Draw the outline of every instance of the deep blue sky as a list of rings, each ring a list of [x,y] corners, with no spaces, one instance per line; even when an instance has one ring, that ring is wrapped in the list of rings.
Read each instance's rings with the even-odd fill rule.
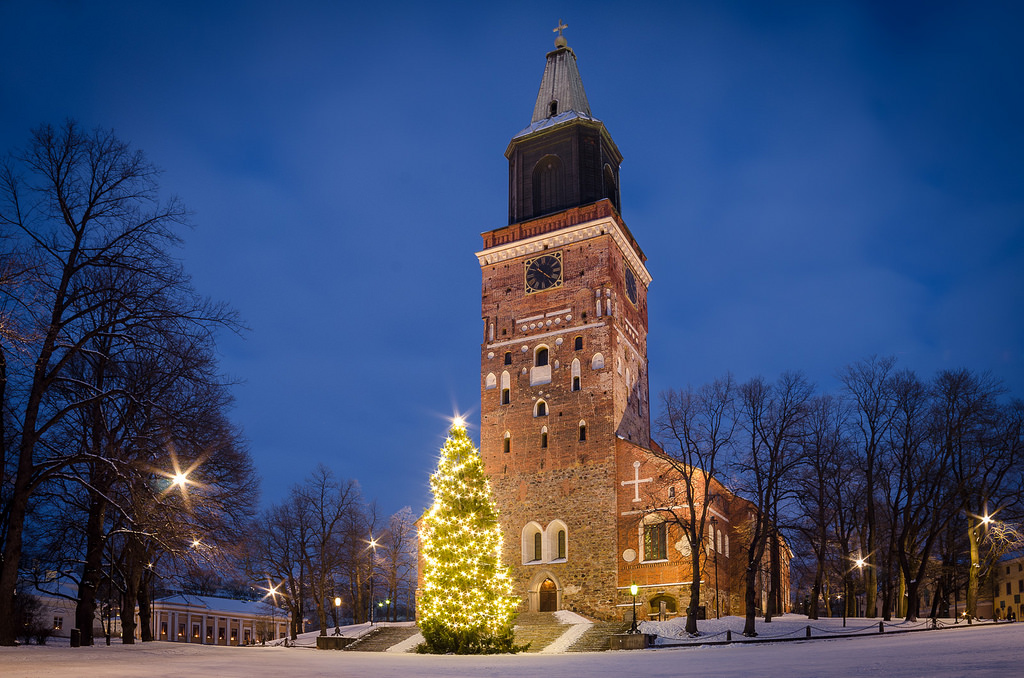
[[[1019,397],[1024,391],[1024,7],[1016,2],[518,2],[514,3],[96,2],[8,1],[0,3],[0,150],[22,145],[35,125],[74,117],[87,126],[111,127],[165,169],[162,187],[181,196],[196,214],[181,255],[200,292],[235,306],[252,331],[221,338],[222,368],[237,380],[235,418],[244,428],[263,479],[264,502],[276,501],[320,461],[353,479],[387,511],[428,504],[427,482],[451,412],[479,410],[479,234],[507,223],[507,143],[530,119],[555,23],[565,19],[593,113],[605,122],[623,154],[622,215],[650,258],[650,390],[702,383],[730,370],[740,379],[801,368],[823,389],[833,389],[836,369],[872,354],[893,354],[926,377],[947,366],[993,371]]]

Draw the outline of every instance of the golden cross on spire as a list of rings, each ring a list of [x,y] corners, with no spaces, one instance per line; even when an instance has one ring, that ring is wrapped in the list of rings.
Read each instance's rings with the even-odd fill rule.
[[[560,38],[562,36],[562,32],[566,27],[567,29],[569,25],[563,24],[561,19],[559,19],[558,26],[552,31],[559,33]]]

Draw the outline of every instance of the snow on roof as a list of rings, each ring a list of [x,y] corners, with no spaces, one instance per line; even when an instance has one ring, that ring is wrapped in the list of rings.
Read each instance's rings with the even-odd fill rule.
[[[269,615],[273,607],[264,601],[248,601],[226,598],[179,593],[159,598],[154,602],[158,605],[173,605],[191,608],[205,609],[214,612],[221,612],[254,615]]]

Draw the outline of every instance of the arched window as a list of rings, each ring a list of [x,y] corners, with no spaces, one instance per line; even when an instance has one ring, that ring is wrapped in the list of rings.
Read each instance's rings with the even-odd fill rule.
[[[548,412],[547,406],[545,400],[539,399],[535,404],[534,413],[534,417],[538,417],[547,416]]]
[[[548,117],[553,117],[557,114],[557,110],[558,102],[557,100],[552,100],[549,104],[549,113]]]
[[[600,353],[596,353],[592,359],[591,366],[593,370],[603,369],[605,365],[604,356]]]
[[[549,562],[557,560],[565,560],[567,557],[567,527],[563,521],[555,519],[548,524],[545,529],[545,559]]]
[[[497,379],[494,373],[488,373],[486,377],[485,384],[485,389],[491,389],[496,388],[497,384]]]
[[[512,363],[512,352],[510,351],[506,351],[504,355],[504,364],[507,365],[511,365]]]
[[[724,539],[724,555],[729,558],[729,537],[728,533],[726,533]]]
[[[587,441],[587,426],[585,421],[581,420],[578,426],[578,440],[582,442]]]
[[[616,181],[614,171],[610,164],[605,164],[603,173],[604,177],[604,197],[609,199],[618,210],[619,206],[617,198],[618,194]]]
[[[667,538],[666,523],[661,519],[656,522],[650,523],[643,525],[643,561],[667,560]]]
[[[501,383],[500,404],[505,405],[510,403],[510,373],[506,371],[501,374]]]
[[[650,605],[652,614],[660,615],[663,613],[667,615],[675,615],[677,612],[677,605],[676,598],[663,594],[655,597],[650,600]],[[664,610],[662,610],[662,604],[664,604]]]
[[[571,367],[571,391],[577,391],[581,390],[581,373],[580,362],[578,358],[573,360]]]
[[[541,430],[541,441],[540,446],[542,449],[548,447],[548,430],[545,425]]]
[[[534,217],[562,208],[564,201],[564,174],[561,160],[555,155],[545,155],[535,166],[533,172],[533,201]]]
[[[534,365],[537,367],[545,366],[549,364],[549,351],[547,346],[541,344],[535,351],[535,360]]]
[[[503,453],[510,453],[511,449],[511,432],[506,431],[504,435],[503,444]]]
[[[574,350],[583,350],[583,336],[578,336],[574,338]]]
[[[531,521],[524,526],[522,533],[522,564],[535,564],[543,561],[543,530],[540,524],[535,521]]]

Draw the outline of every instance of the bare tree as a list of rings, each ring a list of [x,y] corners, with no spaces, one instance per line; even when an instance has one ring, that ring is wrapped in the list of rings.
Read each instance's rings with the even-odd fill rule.
[[[865,528],[863,558],[866,564],[864,583],[867,601],[866,617],[874,617],[877,613],[878,566],[876,551],[878,542],[876,508],[876,489],[883,452],[881,447],[891,421],[892,397],[890,379],[895,363],[895,357],[872,357],[844,368],[839,374],[845,395],[851,403],[851,428],[858,441],[860,452],[860,465],[864,480],[864,506]]]
[[[418,544],[414,516],[410,507],[404,507],[389,518],[386,529],[380,539],[378,567],[386,586],[387,603],[385,611],[386,618],[396,622],[403,598],[407,603],[403,608],[410,611],[413,607],[413,602],[417,571],[417,554]]]
[[[84,132],[72,121],[58,129],[46,125],[35,130],[25,150],[8,158],[0,172],[0,228],[9,236],[1,259],[7,262],[16,256],[25,272],[17,286],[0,286],[5,328],[17,327],[22,341],[13,349],[8,331],[0,339],[1,407],[13,428],[0,437],[0,456],[12,472],[3,478],[3,547],[0,565],[0,601],[10,601],[16,585],[31,497],[46,483],[80,463],[96,462],[97,496],[94,523],[101,526],[110,467],[103,469],[101,446],[108,444],[99,411],[119,390],[105,387],[107,371],[92,370],[89,382],[76,379],[75,370],[99,354],[112,352],[141,338],[148,329],[164,322],[172,328],[199,327],[209,334],[218,326],[237,327],[232,313],[197,296],[169,249],[179,243],[175,230],[185,223],[187,212],[177,199],[159,200],[156,169],[142,155],[107,131]],[[71,449],[56,443],[74,417],[92,417],[91,434]],[[0,615],[0,644],[13,644],[15,634],[8,616]]]
[[[320,464],[303,484],[296,489],[297,497],[308,515],[309,523],[309,538],[305,555],[305,566],[310,595],[317,613],[321,635],[326,635],[328,612],[332,609],[337,576],[341,568],[344,552],[340,545],[340,536],[345,525],[352,520],[353,513],[359,509],[359,493],[357,484],[350,480],[339,481],[328,468]]]
[[[967,525],[966,535],[970,559],[967,575],[966,614],[977,617],[978,588],[980,580],[985,576],[981,546],[991,513],[999,504],[1008,484],[1015,492],[1020,468],[1019,448],[1015,449],[1006,437],[1000,434],[1003,411],[997,400],[1004,390],[1000,381],[988,374],[977,375],[967,370],[942,370],[932,384],[939,444],[951,461],[951,474],[960,495],[960,509],[964,512]]]
[[[284,503],[270,507],[258,521],[254,522],[250,530],[245,561],[246,572],[253,582],[261,585],[265,583],[266,596],[276,607],[279,590],[292,621],[290,632],[293,641],[302,630],[300,626],[304,615],[304,604],[307,596],[306,571],[306,553],[310,547],[312,534],[309,518],[304,505],[297,493],[293,492]]]
[[[682,496],[675,495],[666,503],[663,497],[649,496],[643,515],[658,514],[666,522],[678,526],[688,544],[691,566],[690,600],[687,609],[686,632],[697,634],[697,614],[700,603],[703,562],[706,557],[703,546],[713,506],[720,497],[721,487],[717,479],[722,453],[731,443],[736,424],[735,411],[735,385],[730,374],[697,389],[662,392],[662,412],[656,422],[656,428],[663,440],[665,453],[661,460],[670,468],[667,480],[680,480]],[[715,587],[721,588],[716,580]]]
[[[744,428],[747,448],[739,453],[735,465],[741,477],[740,494],[753,504],[745,552],[748,559],[745,574],[745,596],[746,618],[743,633],[748,636],[756,636],[755,621],[757,583],[766,551],[775,567],[770,567],[769,593],[765,621],[771,621],[771,615],[782,610],[775,609],[781,588],[779,569],[781,539],[776,528],[779,504],[785,490],[784,483],[799,460],[799,446],[805,433],[804,426],[808,411],[807,404],[812,394],[812,387],[800,373],[785,373],[771,386],[761,378],[753,379],[739,387],[740,425]]]
[[[849,458],[849,442],[844,433],[846,412],[840,401],[829,394],[813,398],[808,405],[806,435],[801,442],[800,463],[795,475],[797,486],[796,501],[801,517],[797,527],[813,556],[814,566],[808,615],[810,619],[819,619],[819,599],[822,593],[834,536],[833,528],[837,518],[836,513],[842,498],[836,495],[833,480],[841,470],[842,461]],[[843,578],[846,600],[850,597],[849,576]]]
[[[931,416],[928,387],[911,372],[902,371],[892,377],[893,414],[887,437],[892,461],[887,478],[885,498],[891,521],[892,541],[901,576],[900,588],[907,595],[896,595],[898,606],[906,621],[915,621],[919,614],[919,589],[930,561],[933,549],[948,523],[956,513],[957,493],[948,481],[951,460],[942,446],[936,445],[930,420]]]

